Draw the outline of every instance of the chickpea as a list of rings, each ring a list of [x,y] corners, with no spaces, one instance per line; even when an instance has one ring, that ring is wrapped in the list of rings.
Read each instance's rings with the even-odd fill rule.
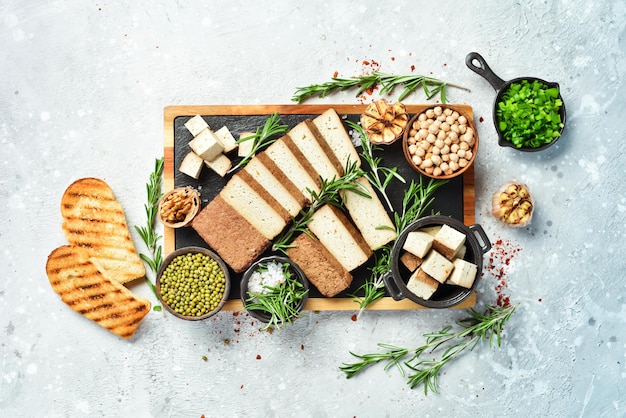
[[[451,152],[454,154],[456,154],[457,153],[459,149],[459,145],[457,144],[452,144],[450,147]]]
[[[449,166],[449,167],[452,171],[456,171],[460,168],[458,163],[455,161],[450,161]]]
[[[465,158],[465,155],[466,151],[462,149],[459,149],[456,154],[457,154],[460,159]]]
[[[450,146],[452,145],[452,140],[448,137],[447,136],[444,140],[444,144]]]
[[[409,145],[408,149],[410,154],[415,154],[417,147],[414,142],[413,144]]]
[[[417,166],[420,166],[422,163],[422,158],[416,155],[415,154],[412,158],[413,163]]]
[[[434,167],[430,166],[431,167],[427,167],[423,170],[428,174],[434,174]]]
[[[468,163],[468,162],[469,161],[464,158],[460,158],[458,163],[460,168],[466,167]]]
[[[429,134],[426,139],[427,142],[431,144],[432,144],[436,141],[436,137],[433,133],[429,133]]]
[[[433,170],[432,175],[436,176],[440,176],[442,173],[442,169],[439,167],[435,167]]]
[[[449,162],[450,156],[452,154],[441,154],[442,161],[447,162]]]
[[[433,164],[433,165],[437,165],[441,164],[441,157],[438,155],[432,155],[430,158],[430,159]]]
[[[415,137],[409,137],[408,142],[411,146],[412,145],[416,144],[417,141]]]
[[[460,133],[458,125],[456,124],[452,124],[450,128],[450,130],[456,134]]]
[[[440,141],[441,140],[445,139],[446,135],[445,131],[441,130],[440,129],[437,135],[437,137]]]
[[[452,117],[453,116],[447,116],[446,119],[446,124],[447,122],[449,126],[453,125],[455,121]]]
[[[440,154],[440,150],[437,146],[433,146],[431,149],[431,153],[434,155],[438,155]]]
[[[449,169],[449,166],[447,162],[442,162],[439,166],[442,171],[445,172]]]
[[[419,145],[419,147],[426,151],[430,148],[430,143],[426,141],[422,141]]]
[[[420,157],[424,157],[426,153],[426,151],[421,147],[417,147],[415,152],[415,156],[416,155]]]
[[[425,113],[426,117],[430,119],[433,118],[434,118],[435,114],[434,110],[432,109],[428,109]]]
[[[442,123],[440,127],[442,131],[448,132],[450,129],[450,124],[446,121],[442,122]]]
[[[463,134],[465,133],[467,129],[467,125],[458,125],[459,132],[457,133]]]
[[[422,165],[424,168],[428,168],[433,166],[432,156],[431,158],[425,159],[423,160]]]
[[[458,121],[460,125],[465,125],[467,124],[467,120],[464,116],[460,115],[458,118]]]
[[[420,129],[418,132],[418,137],[421,139],[425,139],[428,135],[428,130],[426,129]]]
[[[422,113],[418,116],[417,120],[421,122],[426,120],[427,119],[427,115],[423,113]]]
[[[469,145],[465,142],[460,142],[459,144],[460,150],[465,150],[465,151],[469,149]]]
[[[443,110],[441,106],[436,106],[434,109],[434,114],[438,116],[442,114],[443,112]]]
[[[469,151],[466,151],[465,155],[465,159],[469,161],[472,158],[473,154],[471,150],[467,150]]]
[[[441,154],[446,155],[450,153],[450,147],[448,145],[444,144],[444,145],[441,149]]]
[[[409,135],[410,137],[414,137],[416,136],[418,131],[416,130],[418,129],[413,128],[409,130]]]
[[[455,121],[459,119],[460,115],[457,111],[453,111],[452,115],[451,115],[454,119]]]
[[[450,138],[451,142],[454,143],[458,143],[459,139],[458,134],[452,130],[448,134],[448,138]],[[455,124],[454,126],[456,126]]]
[[[450,153],[449,155],[449,159],[451,163],[457,163],[459,160],[459,156],[455,153]]]
[[[452,109],[448,108],[444,109],[443,113],[447,116],[451,116],[453,112]]]

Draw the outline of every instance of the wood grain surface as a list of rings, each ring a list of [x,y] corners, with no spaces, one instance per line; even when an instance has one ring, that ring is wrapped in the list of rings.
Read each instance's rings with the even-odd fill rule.
[[[340,114],[361,114],[367,105],[327,104],[299,105],[292,104],[265,104],[261,105],[199,105],[169,106],[164,109],[164,154],[163,193],[173,190],[175,181],[174,145],[174,119],[180,116],[192,116],[198,114],[205,116],[216,115],[262,115],[276,113],[283,114],[320,114],[332,107]],[[467,225],[475,224],[475,204],[474,171],[473,165],[463,175],[463,222]],[[305,310],[321,311],[332,310],[358,310],[358,304],[351,298],[334,298],[312,297],[307,302]],[[384,297],[368,307],[368,310],[412,310],[425,308],[407,299],[396,301],[390,297]],[[175,250],[176,246],[174,230],[170,228],[164,228],[164,257]],[[222,309],[226,311],[244,311],[243,305],[240,299],[229,299]],[[474,307],[476,303],[476,291],[455,307],[456,309]],[[414,114],[434,105],[432,104],[405,104],[409,113]],[[473,112],[469,105],[461,104],[447,104],[447,106],[460,109],[472,118]]]

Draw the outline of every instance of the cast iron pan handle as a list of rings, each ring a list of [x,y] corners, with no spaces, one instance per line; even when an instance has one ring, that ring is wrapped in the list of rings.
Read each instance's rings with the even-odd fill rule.
[[[474,234],[474,235],[478,235],[480,239],[477,239],[478,243],[483,254],[487,253],[492,247],[490,241],[481,225],[475,224],[468,227]]]
[[[476,52],[470,52],[466,57],[465,61],[467,66],[473,71],[487,80],[497,92],[507,83],[496,75],[490,68],[485,60],[481,55]],[[473,62],[478,61],[478,66]]]
[[[401,291],[397,286],[394,275],[393,275],[392,271],[388,271],[382,277],[386,287],[386,289],[394,300],[398,301],[405,298]]]

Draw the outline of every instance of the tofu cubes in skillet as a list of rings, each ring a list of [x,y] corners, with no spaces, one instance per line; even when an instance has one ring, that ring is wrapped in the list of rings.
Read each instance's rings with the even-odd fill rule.
[[[477,266],[463,259],[466,248],[465,243],[466,235],[447,225],[443,225],[439,227],[426,227],[409,233],[406,238],[400,260],[412,273],[406,286],[410,291],[423,299],[430,299],[441,284],[461,286],[468,289],[472,287],[477,273]]]

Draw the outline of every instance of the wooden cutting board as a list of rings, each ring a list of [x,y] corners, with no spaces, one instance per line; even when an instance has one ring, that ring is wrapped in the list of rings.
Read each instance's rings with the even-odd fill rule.
[[[214,178],[210,180],[203,174],[197,183],[193,179],[178,172],[182,152],[188,140],[181,137],[185,134],[183,126],[184,122],[194,115],[200,115],[214,119],[215,123],[226,124],[237,139],[237,127],[248,125],[247,130],[254,130],[271,114],[278,112],[285,123],[293,127],[286,119],[295,120],[320,114],[332,106],[340,116],[357,120],[367,105],[291,105],[267,104],[265,105],[208,105],[168,106],[164,110],[164,193],[174,188],[189,185],[201,190],[203,204],[218,191],[224,181],[212,172]],[[442,214],[456,217],[467,225],[475,224],[475,211],[474,170],[472,165],[462,176],[441,189],[447,196],[437,196],[435,200],[446,204],[438,209]],[[305,310],[358,310],[358,304],[345,293],[333,298],[326,298],[312,294],[308,300]],[[188,245],[198,243],[197,233],[189,228],[183,231],[164,228],[164,257],[176,249]],[[387,295],[367,308],[373,310],[403,310],[424,309],[423,307],[407,299],[396,301]],[[393,155],[402,175],[410,181],[407,176],[418,177],[416,172],[409,168],[405,161],[401,161],[401,141],[396,141],[383,155],[383,165],[391,165],[385,159],[386,154]],[[240,311],[244,309],[237,290],[231,292],[230,298],[222,310]],[[407,104],[407,110],[411,115],[422,111],[433,104]],[[464,308],[473,307],[476,302],[476,292],[454,308]],[[356,284],[359,278],[363,283],[365,272],[363,268],[354,272]],[[473,116],[472,107],[459,104],[454,106]],[[240,280],[238,276],[234,276],[230,273],[234,281]],[[403,190],[397,190],[396,200]],[[216,125],[211,127],[218,130],[222,125]]]

